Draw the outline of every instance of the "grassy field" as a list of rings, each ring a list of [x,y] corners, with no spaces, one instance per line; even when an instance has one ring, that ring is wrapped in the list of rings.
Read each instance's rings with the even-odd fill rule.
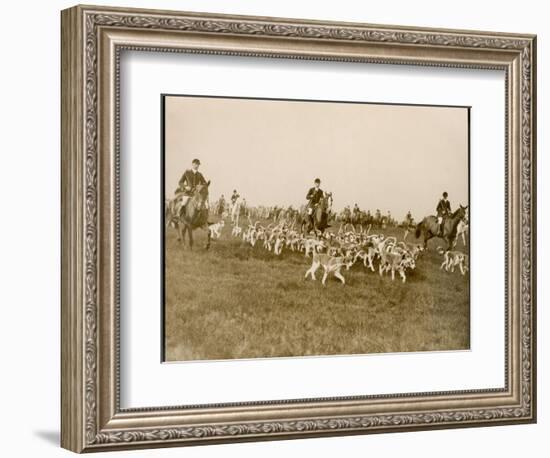
[[[343,285],[333,277],[329,277],[326,288],[321,285],[322,270],[317,271],[317,281],[303,279],[312,261],[301,253],[284,252],[279,257],[267,251],[260,245],[253,247],[230,235],[231,227],[227,224],[220,240],[213,241],[209,251],[204,250],[205,232],[195,231],[195,246],[192,251],[177,242],[175,229],[166,231],[165,276],[165,355],[167,361],[348,354],[469,349],[469,279],[458,272],[448,273],[439,269],[442,260],[435,248],[443,243],[438,239],[430,240],[428,251],[419,258],[416,269],[408,274],[405,284],[386,275],[382,277],[358,264],[343,273],[347,283]],[[385,230],[387,235],[402,237],[402,230]],[[409,241],[414,241],[414,235],[409,235]]]

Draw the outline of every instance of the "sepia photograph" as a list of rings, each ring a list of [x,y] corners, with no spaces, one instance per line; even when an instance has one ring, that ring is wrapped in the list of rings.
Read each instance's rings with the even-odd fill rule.
[[[465,350],[470,348],[469,194],[470,106],[386,104],[371,102],[276,99],[165,94],[161,96],[163,230],[162,295],[163,340],[162,358],[165,362]]]

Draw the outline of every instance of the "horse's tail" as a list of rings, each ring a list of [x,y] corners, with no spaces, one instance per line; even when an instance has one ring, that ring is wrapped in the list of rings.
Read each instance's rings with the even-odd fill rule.
[[[422,229],[422,222],[421,222],[417,224],[415,231],[415,237],[418,238],[420,237]]]

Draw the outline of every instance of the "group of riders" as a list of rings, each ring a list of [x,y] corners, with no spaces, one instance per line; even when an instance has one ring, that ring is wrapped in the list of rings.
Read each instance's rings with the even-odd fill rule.
[[[199,186],[208,186],[209,182],[207,181],[199,170],[201,163],[199,159],[193,159],[190,169],[187,169],[179,180],[178,187],[175,192],[174,200],[175,204],[180,210],[185,208],[185,207]],[[315,229],[314,214],[323,200],[332,197],[331,193],[324,192],[321,188],[321,180],[316,178],[312,187],[307,191],[306,198],[306,213],[305,217],[309,228]],[[447,192],[443,192],[442,196],[438,202],[436,207],[437,219],[440,234],[442,234],[444,229],[445,219],[452,214]],[[231,206],[234,206],[241,196],[234,189],[230,198]],[[217,211],[222,214],[225,208],[225,197],[222,195],[218,203]],[[413,225],[413,220],[410,210],[406,216],[405,223],[409,225]],[[208,199],[205,199],[203,204],[206,210],[209,210]],[[356,203],[352,212],[358,213],[361,211]],[[377,210],[375,218],[381,220],[380,210]],[[387,219],[391,220],[391,215],[388,211]],[[345,210],[349,210],[348,206]]]
[[[397,221],[393,219],[390,211],[388,210],[386,215],[382,215],[380,209],[377,209],[373,215],[370,210],[364,211],[360,209],[356,202],[352,210],[349,205],[342,210],[340,217],[341,222],[348,224],[365,226],[363,225],[388,226],[393,226],[397,225]],[[409,211],[404,222],[405,226],[413,223],[413,219],[411,213]]]
[[[224,214],[224,210],[225,211],[228,204],[227,203],[224,194],[222,194],[217,202],[215,210],[216,214],[220,215]],[[233,208],[241,197],[237,190],[233,190],[233,192],[230,198],[230,203],[229,208]],[[243,198],[243,207],[245,207],[246,203]]]

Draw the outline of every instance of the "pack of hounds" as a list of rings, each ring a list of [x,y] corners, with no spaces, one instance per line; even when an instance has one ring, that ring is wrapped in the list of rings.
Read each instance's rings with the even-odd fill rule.
[[[396,237],[379,234],[370,234],[370,229],[364,232],[347,231],[329,232],[305,235],[284,222],[263,225],[258,221],[254,223],[250,219],[247,227],[242,227],[236,224],[232,226],[231,235],[240,239],[253,247],[259,245],[278,256],[285,250],[303,253],[306,258],[310,258],[312,262],[304,277],[316,280],[316,274],[321,268],[323,273],[321,281],[324,286],[331,274],[343,284],[347,283],[342,271],[349,270],[355,263],[362,263],[365,268],[378,272],[380,276],[387,274],[394,280],[398,274],[402,282],[406,282],[408,272],[414,270],[424,250],[423,245],[402,241],[398,241]],[[438,247],[438,252],[444,257],[440,269],[454,273],[456,266],[464,276],[468,270],[468,256],[457,250],[448,250]],[[225,224],[224,219],[209,226],[212,239],[219,239]]]

